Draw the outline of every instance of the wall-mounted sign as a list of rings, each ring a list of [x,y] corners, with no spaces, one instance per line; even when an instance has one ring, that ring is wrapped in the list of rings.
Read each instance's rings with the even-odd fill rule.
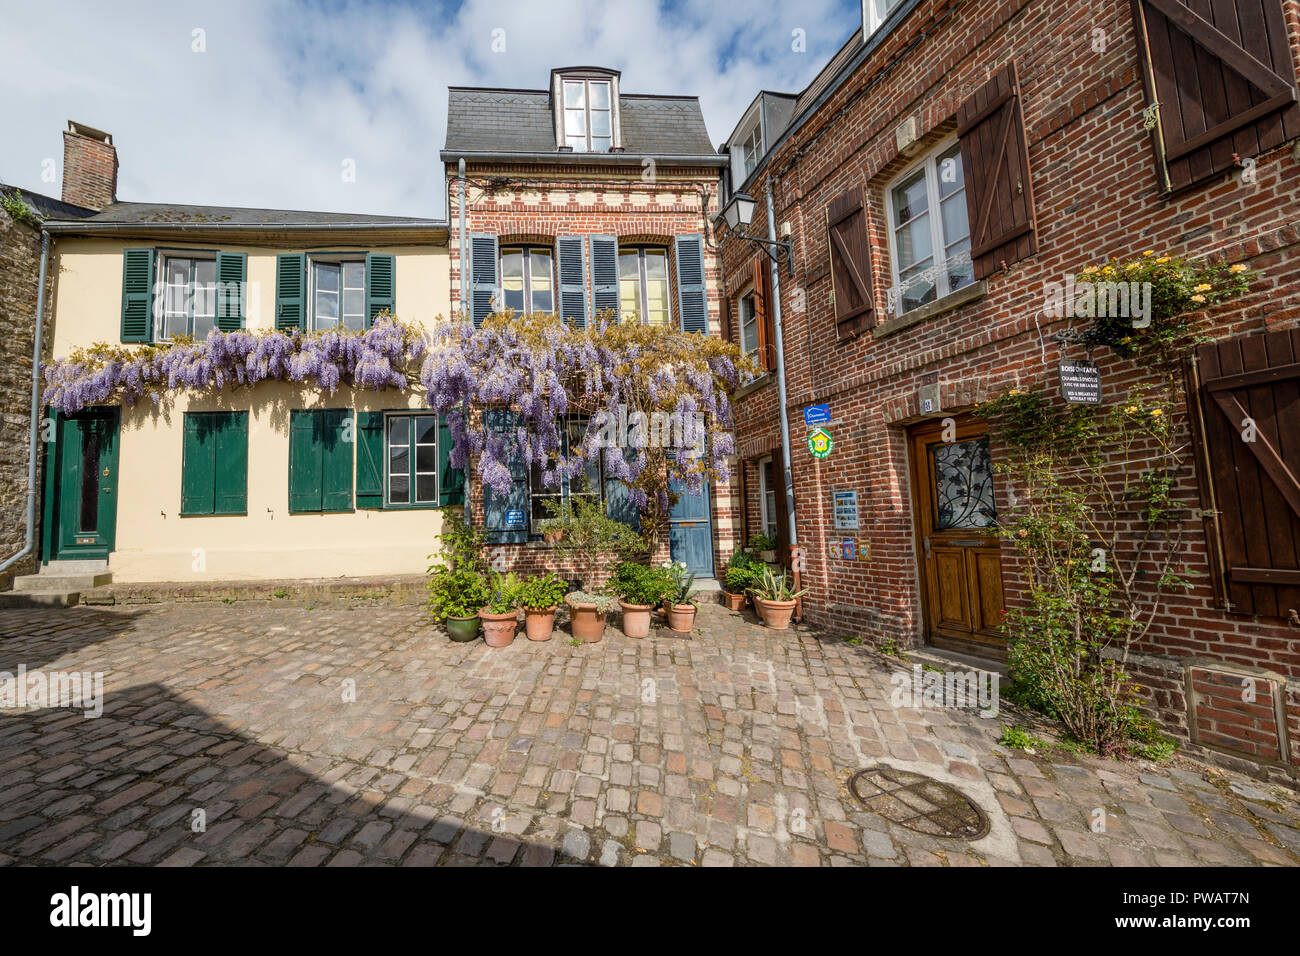
[[[1093,362],[1083,361],[1059,363],[1059,372],[1061,393],[1067,402],[1078,404],[1099,404],[1101,400],[1101,377],[1099,368]]]
[[[505,525],[506,529],[526,528],[526,516],[524,510],[508,510],[506,514]]]
[[[806,407],[804,410],[804,415],[805,425],[810,428],[822,424],[831,422],[831,412],[828,404],[820,404]]]
[[[855,540],[850,538],[845,538],[841,540],[841,555],[844,561],[850,561],[856,560],[857,554],[857,544]]]
[[[930,414],[941,410],[940,399],[940,388],[938,384],[922,385],[918,391],[918,406],[921,414]]]
[[[856,491],[832,491],[833,503],[834,526],[836,530],[859,530],[859,519],[858,496]]]
[[[834,448],[834,441],[832,435],[824,428],[818,427],[808,435],[807,443],[809,451],[815,459],[823,459],[828,458]]]

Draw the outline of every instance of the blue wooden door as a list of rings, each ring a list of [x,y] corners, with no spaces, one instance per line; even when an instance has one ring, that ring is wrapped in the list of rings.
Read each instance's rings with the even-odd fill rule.
[[[698,577],[712,577],[714,573],[711,516],[708,484],[704,484],[698,494],[692,495],[687,492],[683,482],[672,481],[669,486],[679,497],[670,514],[670,551],[673,561],[684,561],[688,569]]]

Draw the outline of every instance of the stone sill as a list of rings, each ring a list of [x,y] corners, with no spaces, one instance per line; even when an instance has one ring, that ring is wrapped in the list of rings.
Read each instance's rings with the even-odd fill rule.
[[[986,280],[980,280],[925,305],[897,316],[875,327],[872,331],[873,339],[880,339],[925,321],[941,314],[952,311],[968,303],[987,296],[988,286]]]
[[[770,372],[765,372],[751,382],[738,388],[733,395],[733,400],[740,400],[770,384],[775,380],[774,373]]]

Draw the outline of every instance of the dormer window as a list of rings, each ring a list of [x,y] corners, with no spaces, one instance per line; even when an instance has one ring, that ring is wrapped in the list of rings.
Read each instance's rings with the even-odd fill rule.
[[[762,132],[761,123],[756,123],[741,143],[742,160],[745,178],[749,176],[757,165],[763,154]]]
[[[608,79],[576,78],[565,78],[562,82],[564,140],[566,145],[576,152],[609,152],[613,144],[613,119],[611,85]]]

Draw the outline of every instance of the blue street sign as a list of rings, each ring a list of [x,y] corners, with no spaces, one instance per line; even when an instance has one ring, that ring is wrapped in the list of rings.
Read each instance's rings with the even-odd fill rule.
[[[505,526],[508,528],[522,528],[526,526],[525,513],[523,510],[507,510]]]
[[[804,410],[805,425],[810,427],[831,422],[831,412],[828,404],[821,404],[806,407]]]

